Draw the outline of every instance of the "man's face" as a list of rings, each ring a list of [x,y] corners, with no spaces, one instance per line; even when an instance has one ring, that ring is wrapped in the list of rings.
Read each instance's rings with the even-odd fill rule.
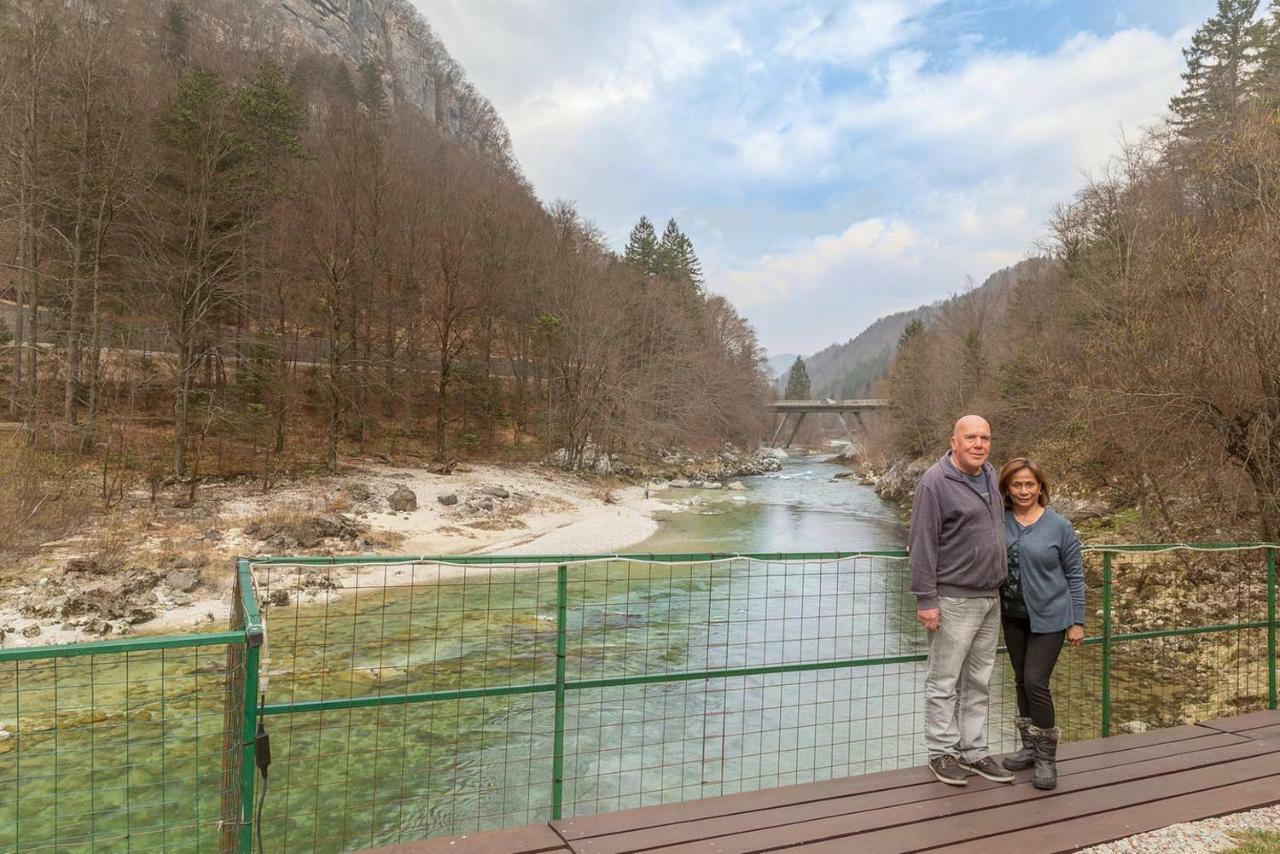
[[[957,422],[951,439],[952,459],[958,467],[972,474],[977,474],[989,455],[991,439],[990,427],[983,418],[965,418]]]

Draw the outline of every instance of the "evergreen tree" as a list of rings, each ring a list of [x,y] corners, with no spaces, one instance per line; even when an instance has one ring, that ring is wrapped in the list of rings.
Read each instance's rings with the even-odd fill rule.
[[[164,51],[166,58],[177,65],[185,63],[189,54],[191,30],[188,15],[184,3],[179,0],[174,0],[165,7],[165,38]]]
[[[699,259],[694,251],[692,242],[679,228],[674,219],[669,219],[658,247],[656,258],[656,273],[673,281],[687,283],[693,292],[702,294],[704,280]]]
[[[894,415],[898,428],[895,439],[900,452],[912,457],[928,453],[936,440],[932,426],[936,417],[930,379],[930,343],[927,328],[918,317],[910,321],[900,335],[891,372],[892,394],[895,402]]]
[[[649,275],[655,275],[657,271],[658,242],[656,232],[652,223],[643,215],[631,231],[624,255],[626,261]]]
[[[1260,30],[1262,42],[1259,58],[1259,69],[1257,80],[1259,94],[1272,105],[1280,100],[1280,0],[1272,0],[1270,7],[1270,20],[1260,21]]]
[[[784,396],[788,400],[809,400],[811,395],[811,385],[805,364],[802,358],[798,356],[789,371]]]
[[[1241,106],[1256,87],[1260,53],[1266,37],[1266,21],[1254,21],[1260,0],[1218,0],[1217,14],[1198,29],[1193,36],[1191,46],[1182,50],[1188,66],[1183,75],[1184,87],[1181,93],[1173,98],[1170,105],[1175,115],[1174,123],[1184,137],[1202,136],[1208,129],[1232,124]]]

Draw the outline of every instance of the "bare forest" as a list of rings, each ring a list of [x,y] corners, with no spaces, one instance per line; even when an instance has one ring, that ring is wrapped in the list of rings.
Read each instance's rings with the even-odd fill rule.
[[[1274,541],[1280,534],[1280,3],[1260,11],[1257,0],[1220,0],[1218,13],[1197,32],[1186,54],[1185,89],[1171,101],[1169,122],[1126,144],[1123,153],[1054,212],[1044,257],[1020,265],[1009,287],[978,289],[949,301],[928,324],[912,321],[900,337],[889,383],[899,411],[886,442],[900,458],[936,453],[957,414],[973,411],[992,414],[996,459],[1035,454],[1069,482],[1113,495],[1121,505],[1137,508],[1149,531],[1162,540],[1256,538]]]
[[[448,461],[462,455],[537,459],[556,451],[572,467],[594,450],[641,452],[754,441],[767,388],[755,333],[726,300],[705,293],[692,245],[673,222],[639,256],[614,254],[588,218],[568,203],[543,204],[522,176],[501,120],[445,55],[431,73],[457,96],[457,127],[389,95],[384,68],[281,47],[177,2],[26,0],[0,4],[0,415],[5,529],[39,525],[68,484],[90,482],[95,501],[107,507],[128,489],[243,475],[269,485],[283,475],[335,467],[344,455]]]

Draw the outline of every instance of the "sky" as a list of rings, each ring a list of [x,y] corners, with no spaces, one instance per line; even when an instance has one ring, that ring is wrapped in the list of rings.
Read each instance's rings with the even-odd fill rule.
[[[517,159],[543,201],[569,200],[621,250],[634,223],[646,214],[659,228],[671,217],[694,242],[710,290],[727,296],[753,325],[770,353],[811,353],[854,336],[879,317],[955,294],[1044,247],[1052,210],[1103,169],[1125,144],[1159,122],[1181,84],[1182,48],[1215,8],[1212,0],[651,0],[413,0],[479,90],[491,100],[510,128]]]

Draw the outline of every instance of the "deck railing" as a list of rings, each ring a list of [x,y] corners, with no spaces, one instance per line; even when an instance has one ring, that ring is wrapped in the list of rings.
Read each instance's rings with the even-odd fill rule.
[[[0,850],[249,850],[259,832],[267,851],[340,850],[911,766],[921,763],[921,688],[927,643],[915,619],[904,552],[880,551],[792,554],[240,559],[232,627],[224,632],[0,650],[0,785]],[[1088,637],[1084,647],[1064,650],[1053,680],[1061,724],[1073,740],[1276,707],[1276,546],[1268,544],[1093,546],[1086,551]],[[1002,660],[995,671],[988,736],[994,751],[1009,748],[1015,707],[1011,675]],[[259,725],[270,734],[272,761],[264,780],[255,770]]]

